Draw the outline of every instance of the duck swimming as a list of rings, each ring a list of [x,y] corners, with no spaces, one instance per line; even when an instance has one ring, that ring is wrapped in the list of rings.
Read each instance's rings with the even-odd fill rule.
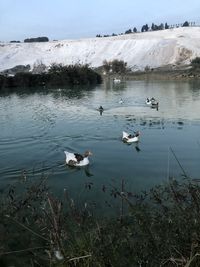
[[[98,110],[102,110],[103,112],[104,109],[101,105],[98,109]]]
[[[102,114],[104,110],[104,109],[101,105],[98,109],[98,110],[100,113],[101,116]]]
[[[139,140],[140,132],[138,131],[136,132],[132,135],[124,131],[123,130],[122,137],[122,141],[126,143],[131,143],[140,141]]]
[[[158,106],[158,102],[153,96],[151,99],[147,98],[145,102],[146,102],[147,105],[156,106]]]
[[[70,166],[85,166],[89,164],[89,160],[88,157],[93,154],[89,151],[87,151],[82,155],[77,153],[73,153],[65,151],[64,152],[66,156],[66,164]]]

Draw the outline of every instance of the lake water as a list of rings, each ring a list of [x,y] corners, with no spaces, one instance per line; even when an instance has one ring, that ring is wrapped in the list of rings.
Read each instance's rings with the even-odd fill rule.
[[[195,82],[143,81],[124,81],[118,84],[113,84],[111,80],[95,88],[57,89],[28,93],[21,89],[16,93],[0,94],[0,187],[4,188],[7,184],[13,184],[21,179],[25,171],[27,179],[36,179],[44,175],[48,175],[48,182],[52,190],[61,196],[65,187],[70,192],[71,196],[84,201],[90,200],[94,201],[105,200],[103,187],[120,186],[122,179],[126,181],[126,190],[137,191],[142,190],[167,181],[169,176],[179,178],[183,175],[182,167],[187,175],[194,179],[199,179],[200,165],[200,83]],[[90,159],[90,165],[85,168],[70,168],[65,165],[65,159],[64,150],[82,153],[88,149],[92,151],[93,155]],[[140,143],[128,145],[121,140],[123,130],[131,133],[137,130],[141,132]],[[146,105],[145,101],[147,97],[155,97],[159,102],[159,109],[153,109]],[[105,110],[101,116],[97,109],[101,104]],[[122,97],[123,103],[118,103]],[[93,190],[89,190],[90,185]]]

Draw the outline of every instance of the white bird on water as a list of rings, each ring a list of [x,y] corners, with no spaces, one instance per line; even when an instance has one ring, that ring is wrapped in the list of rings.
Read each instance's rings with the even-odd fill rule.
[[[138,131],[136,132],[132,135],[124,131],[123,130],[122,137],[123,142],[128,143],[138,142],[139,140],[140,132]]]
[[[87,151],[82,155],[77,153],[73,153],[66,151],[64,151],[64,152],[66,156],[66,164],[70,166],[85,166],[89,164],[89,159],[87,158],[93,154],[89,151]]]

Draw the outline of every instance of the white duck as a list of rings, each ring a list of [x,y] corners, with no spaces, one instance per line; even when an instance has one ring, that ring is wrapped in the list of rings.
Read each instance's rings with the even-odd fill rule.
[[[115,83],[120,83],[122,81],[120,79],[116,78],[114,78],[113,81]]]
[[[72,166],[85,166],[89,164],[89,160],[88,157],[93,154],[89,151],[87,151],[82,155],[77,153],[73,153],[65,151],[64,152],[66,156],[66,164]]]
[[[139,140],[140,132],[138,131],[134,133],[136,134],[132,135],[124,131],[123,132],[122,138],[123,142],[128,143],[138,142]]]

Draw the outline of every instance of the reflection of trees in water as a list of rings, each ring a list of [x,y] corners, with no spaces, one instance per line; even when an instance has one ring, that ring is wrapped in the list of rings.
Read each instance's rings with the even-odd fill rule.
[[[93,94],[94,87],[90,86],[73,86],[75,87],[65,88],[53,89],[50,91],[53,97],[57,99],[60,98],[76,99],[80,99],[86,96],[91,97],[92,92]]]
[[[0,96],[7,97],[5,96],[10,96],[12,93],[22,98],[28,97],[34,94],[37,94],[41,96],[46,96],[50,94],[52,95],[52,97],[56,99],[66,97],[70,99],[80,99],[87,95],[89,97],[90,97],[94,90],[95,86],[88,86],[84,85],[84,86],[77,85],[75,86],[66,86],[54,87],[48,88],[40,87],[28,88],[30,87],[24,88],[14,88],[14,92],[11,88],[6,88],[5,90],[0,92]]]
[[[137,118],[130,116],[125,116],[126,122],[126,126],[134,129],[139,127],[140,126],[149,128],[153,127],[152,128],[164,129],[166,124],[168,125],[171,124],[177,126],[178,129],[182,129],[184,125],[185,124],[183,120],[166,120],[162,118]]]
[[[198,99],[199,99],[200,95],[200,81],[198,80],[193,80],[195,81],[190,81],[190,89],[192,92],[192,98],[194,101]]]
[[[126,81],[123,81],[119,83],[115,83],[113,82],[113,78],[107,78],[105,79],[104,80],[104,86],[106,90],[121,91],[125,90],[127,87]]]
[[[132,122],[136,122],[136,118],[135,117],[125,116],[126,121]]]
[[[159,128],[158,127],[163,129],[165,128],[165,124],[168,124],[177,125],[178,128],[181,128],[179,127],[184,125],[184,122],[182,121],[171,121],[163,119],[149,119],[151,120],[143,121],[142,124],[143,126],[146,125],[149,127],[155,127]]]

